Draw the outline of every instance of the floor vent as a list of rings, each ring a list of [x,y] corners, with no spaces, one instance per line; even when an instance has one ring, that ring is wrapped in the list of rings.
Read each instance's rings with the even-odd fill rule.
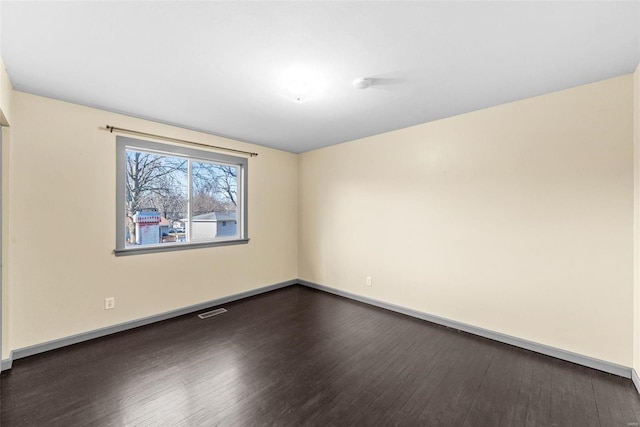
[[[218,309],[202,313],[198,314],[198,317],[202,319],[204,319],[220,314],[227,312],[227,310],[223,308],[219,308],[221,309]]]

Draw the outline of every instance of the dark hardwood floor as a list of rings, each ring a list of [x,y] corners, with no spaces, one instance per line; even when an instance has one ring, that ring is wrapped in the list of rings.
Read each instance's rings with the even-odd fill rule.
[[[370,426],[375,425],[480,426],[633,426],[640,422],[640,397],[629,380],[299,286],[294,286],[224,305],[229,312],[203,320],[192,314],[15,361],[13,369],[2,374],[2,426],[166,426],[257,425]]]

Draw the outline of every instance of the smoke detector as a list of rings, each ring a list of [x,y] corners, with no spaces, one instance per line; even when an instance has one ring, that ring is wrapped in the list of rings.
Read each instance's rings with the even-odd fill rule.
[[[353,84],[354,88],[359,89],[366,89],[370,87],[372,83],[371,79],[367,78],[359,78],[355,80],[354,80],[352,84]]]

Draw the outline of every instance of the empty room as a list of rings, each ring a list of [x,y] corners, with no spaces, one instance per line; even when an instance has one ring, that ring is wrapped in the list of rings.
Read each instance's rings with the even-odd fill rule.
[[[2,426],[389,426],[640,426],[640,1],[32,1],[0,1],[1,246],[0,303],[0,422]]]

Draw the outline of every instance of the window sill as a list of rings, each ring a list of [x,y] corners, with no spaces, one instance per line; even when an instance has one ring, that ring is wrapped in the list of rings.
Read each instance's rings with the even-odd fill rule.
[[[175,251],[195,249],[212,247],[245,244],[249,242],[248,238],[244,239],[223,240],[202,242],[176,244],[164,244],[148,246],[127,248],[123,249],[115,249],[113,253],[117,256],[124,256],[144,254]]]

